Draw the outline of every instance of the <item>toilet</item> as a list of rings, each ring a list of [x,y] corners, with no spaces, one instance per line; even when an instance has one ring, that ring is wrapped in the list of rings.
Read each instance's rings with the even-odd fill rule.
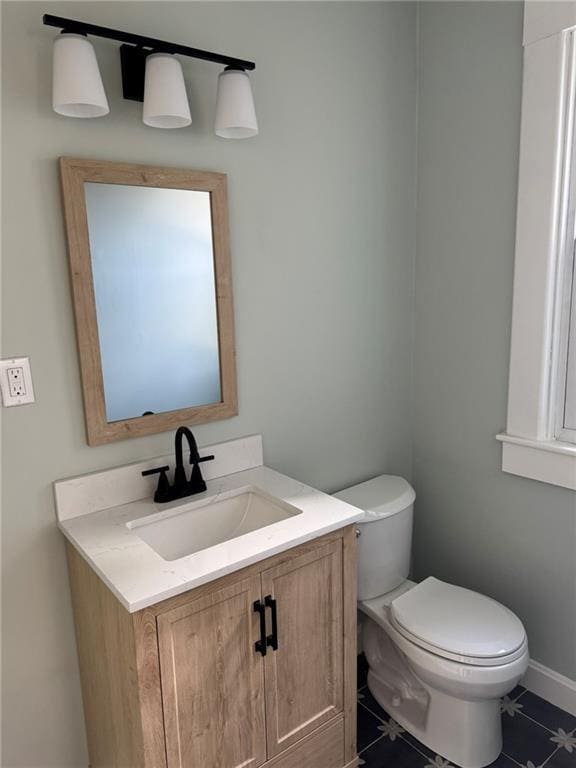
[[[526,671],[529,657],[526,633],[522,624],[512,611],[496,601],[473,591],[430,577],[419,583],[408,581],[415,493],[405,478],[389,475],[382,475],[334,494],[340,499],[365,511],[364,517],[358,523],[358,607],[362,614],[362,645],[369,665],[368,688],[378,702],[394,720],[426,746],[452,763],[463,768],[482,768],[493,762],[502,750],[500,698],[512,690]]]

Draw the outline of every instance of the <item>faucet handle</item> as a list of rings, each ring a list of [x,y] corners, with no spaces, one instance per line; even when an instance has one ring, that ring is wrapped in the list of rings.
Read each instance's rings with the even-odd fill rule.
[[[200,456],[197,450],[194,455],[190,450],[190,464],[201,464],[205,461],[211,461],[215,456]]]
[[[189,483],[188,484],[189,488],[191,488],[193,493],[205,492],[207,487],[201,472],[199,464],[216,458],[212,455],[201,457],[196,451],[196,455],[190,454],[190,463],[193,467]]]
[[[214,455],[204,456],[205,457],[200,457],[198,453],[194,457],[191,452],[190,457],[190,464],[197,464],[216,459]]]
[[[165,466],[142,471],[142,476],[150,476],[156,474],[160,474],[157,487],[154,496],[154,501],[158,503],[164,502],[168,500],[170,485],[166,473],[171,468],[167,465]]]
[[[169,464],[165,466],[151,469],[149,469],[141,472],[142,476],[150,476],[154,474],[160,473],[161,475],[170,470]]]

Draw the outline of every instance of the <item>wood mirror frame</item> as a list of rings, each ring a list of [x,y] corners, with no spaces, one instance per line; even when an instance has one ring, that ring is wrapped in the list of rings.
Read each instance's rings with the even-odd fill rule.
[[[94,445],[171,430],[182,424],[198,424],[231,417],[238,414],[235,356],[233,305],[229,243],[227,190],[226,174],[62,157],[60,167],[77,340],[80,362],[88,445]],[[107,422],[102,364],[96,309],[84,182],[203,191],[210,193],[220,368],[221,401],[218,402],[111,422]]]

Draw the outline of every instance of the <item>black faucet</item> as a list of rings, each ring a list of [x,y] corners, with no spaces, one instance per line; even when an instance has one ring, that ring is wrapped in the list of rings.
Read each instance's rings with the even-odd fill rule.
[[[142,472],[143,477],[158,473],[160,475],[157,488],[153,498],[155,502],[162,503],[204,492],[206,488],[206,484],[201,474],[200,463],[215,459],[213,455],[200,457],[194,435],[188,427],[182,426],[177,429],[175,436],[175,445],[176,463],[173,486],[170,484],[166,474],[170,469],[169,465],[148,470]],[[184,436],[188,440],[190,455],[189,463],[193,465],[190,480],[187,479],[183,461],[182,443]]]

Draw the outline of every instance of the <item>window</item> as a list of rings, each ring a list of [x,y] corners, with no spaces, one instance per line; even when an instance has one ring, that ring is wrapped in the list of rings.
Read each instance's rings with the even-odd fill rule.
[[[576,2],[556,3],[526,2],[524,24],[524,64],[514,288],[507,425],[505,433],[498,435],[503,444],[502,467],[504,471],[576,490],[576,281],[575,277],[576,181]]]
[[[576,229],[570,247],[563,283],[563,291],[560,327],[560,338],[558,362],[558,384],[556,408],[556,439],[576,444],[576,272]],[[572,205],[572,220],[576,219],[573,214],[576,206]]]

